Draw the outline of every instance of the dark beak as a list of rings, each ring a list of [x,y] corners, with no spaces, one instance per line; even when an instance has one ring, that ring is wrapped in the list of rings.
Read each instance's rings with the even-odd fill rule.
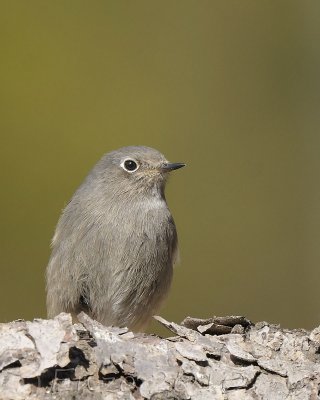
[[[173,170],[175,170],[183,167],[187,164],[183,163],[166,163],[161,166],[162,171],[163,170],[169,172]]]

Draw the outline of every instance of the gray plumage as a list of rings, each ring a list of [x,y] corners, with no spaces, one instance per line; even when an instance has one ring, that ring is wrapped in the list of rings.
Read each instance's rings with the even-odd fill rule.
[[[47,269],[47,311],[50,318],[61,312],[70,312],[75,315],[83,310],[105,325],[127,326],[135,330],[143,329],[167,295],[172,279],[173,265],[177,256],[177,236],[175,224],[165,200],[164,190],[168,172],[185,165],[180,163],[169,163],[161,153],[154,149],[141,146],[129,146],[106,154],[95,166],[75,193],[60,217],[52,242],[52,252]]]

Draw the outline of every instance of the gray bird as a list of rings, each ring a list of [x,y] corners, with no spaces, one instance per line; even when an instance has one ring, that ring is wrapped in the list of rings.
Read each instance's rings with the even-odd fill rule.
[[[184,163],[171,163],[157,150],[142,146],[130,146],[105,154],[88,175],[63,211],[58,223],[52,242],[52,252],[47,269],[46,278],[48,318],[52,318],[60,312],[70,312],[74,315],[84,311],[106,326],[126,326],[134,330],[143,330],[152,316],[156,312],[168,293],[172,278],[173,266],[178,254],[176,226],[166,203],[164,191],[167,178],[170,171],[183,167]]]

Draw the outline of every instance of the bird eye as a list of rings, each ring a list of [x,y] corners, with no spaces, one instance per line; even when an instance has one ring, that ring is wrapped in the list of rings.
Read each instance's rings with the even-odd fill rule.
[[[138,165],[136,161],[131,159],[126,159],[121,165],[123,168],[124,169],[129,172],[133,172],[137,170],[138,169]]]

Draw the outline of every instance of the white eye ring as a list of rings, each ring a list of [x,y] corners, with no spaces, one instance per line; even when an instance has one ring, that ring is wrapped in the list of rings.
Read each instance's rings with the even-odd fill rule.
[[[124,160],[120,165],[125,171],[131,173],[135,172],[139,168],[139,164],[138,163],[135,159],[131,158],[128,158]]]

